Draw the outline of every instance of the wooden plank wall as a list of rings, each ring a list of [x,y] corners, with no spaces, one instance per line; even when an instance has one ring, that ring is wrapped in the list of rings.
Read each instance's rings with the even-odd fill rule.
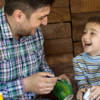
[[[74,78],[74,72],[72,62],[73,57],[77,55],[82,52],[83,52],[83,49],[81,41],[81,37],[83,33],[84,27],[86,23],[88,18],[95,15],[100,16],[100,0],[55,0],[55,2],[52,7],[50,15],[48,17],[48,25],[46,26],[41,26],[41,27],[45,41],[44,43],[44,47],[47,63],[48,61],[48,64],[55,74],[57,76],[58,76],[64,73],[69,77],[72,83],[72,87],[75,95],[77,90],[76,84]],[[4,0],[0,0],[0,9],[4,4]]]
[[[5,0],[0,0],[0,10],[2,8],[5,2]]]

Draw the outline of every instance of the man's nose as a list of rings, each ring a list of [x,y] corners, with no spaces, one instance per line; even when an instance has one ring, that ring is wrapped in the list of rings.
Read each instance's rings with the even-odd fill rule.
[[[45,17],[42,21],[41,24],[43,25],[47,25],[47,19],[49,18]]]

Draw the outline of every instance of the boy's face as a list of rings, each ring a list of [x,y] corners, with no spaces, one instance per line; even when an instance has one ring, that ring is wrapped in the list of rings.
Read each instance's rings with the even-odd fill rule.
[[[88,53],[91,57],[92,56],[100,55],[100,25],[95,23],[90,22],[88,23],[87,23],[85,27],[83,36],[82,37],[82,42],[84,50],[84,52]]]

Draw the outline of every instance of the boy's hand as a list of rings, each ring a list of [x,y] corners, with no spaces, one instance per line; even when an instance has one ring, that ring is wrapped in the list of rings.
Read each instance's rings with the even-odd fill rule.
[[[82,100],[83,92],[86,92],[87,90],[87,88],[81,88],[77,93],[76,97],[77,99],[78,100]]]
[[[61,74],[63,75],[58,76],[58,79],[63,80],[61,79],[66,79],[71,86],[71,84],[70,80],[65,74]]]
[[[94,85],[96,86],[92,86],[91,91],[91,95],[90,93],[89,99],[92,100],[97,99],[95,100],[100,100],[100,85]]]

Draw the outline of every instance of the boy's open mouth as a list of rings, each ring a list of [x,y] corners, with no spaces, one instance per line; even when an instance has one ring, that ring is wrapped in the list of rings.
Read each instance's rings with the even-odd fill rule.
[[[85,47],[88,47],[92,45],[92,43],[85,43]]]

